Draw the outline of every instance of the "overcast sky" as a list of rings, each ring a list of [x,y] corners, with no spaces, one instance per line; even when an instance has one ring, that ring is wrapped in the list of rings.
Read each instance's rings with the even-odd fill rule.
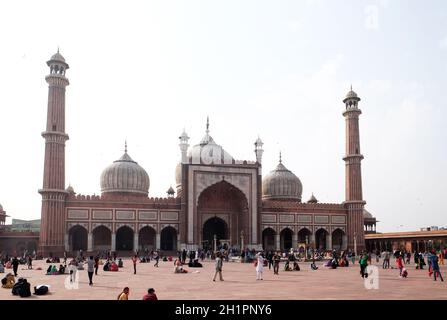
[[[244,1],[5,1],[0,4],[0,90],[1,134],[0,202],[11,217],[22,219],[40,219],[41,197],[36,190],[42,187],[44,143],[41,133],[45,129],[48,89],[44,78],[49,72],[46,62],[59,48],[71,68],[66,72],[70,82],[66,92],[66,131],[70,137],[66,145],[66,184],[70,183],[78,194],[100,194],[99,178],[103,169],[121,156],[127,138],[129,155],[147,170],[151,181],[150,196],[165,196],[170,185],[175,185],[174,171],[180,156],[178,138],[184,127],[191,138],[190,144],[197,144],[204,134],[207,114],[210,118],[210,135],[236,159],[255,160],[253,144],[259,134],[264,143],[263,174],[276,167],[281,149],[284,164],[302,180],[303,200],[307,201],[312,192],[322,202],[341,203],[344,199],[344,152],[345,132],[342,101],[351,84],[362,99],[360,125],[364,198],[367,202],[366,208],[380,220],[378,231],[414,230],[431,225],[446,226],[447,204],[447,128],[447,2],[410,0]]]

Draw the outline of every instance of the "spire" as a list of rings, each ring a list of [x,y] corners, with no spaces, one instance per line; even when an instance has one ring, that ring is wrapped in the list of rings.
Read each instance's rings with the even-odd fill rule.
[[[125,141],[125,152],[127,155],[127,138]]]
[[[58,45],[57,51],[58,55],[60,52],[59,51],[59,47]]]
[[[279,163],[282,163],[282,155],[280,150],[279,155]]]
[[[352,85],[351,83],[350,90],[353,91]]]
[[[209,133],[209,116],[207,116],[206,131],[207,136]]]

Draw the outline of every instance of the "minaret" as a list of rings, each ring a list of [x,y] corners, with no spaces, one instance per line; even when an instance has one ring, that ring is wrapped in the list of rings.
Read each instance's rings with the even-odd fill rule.
[[[189,139],[189,138],[185,131],[185,129],[183,129],[183,131],[180,137],[179,138],[180,142],[179,145],[181,152],[181,163],[188,163],[187,152],[189,145],[188,143]]]
[[[356,249],[357,253],[365,248],[364,235],[363,210],[366,203],[363,199],[362,192],[361,163],[363,156],[360,151],[359,118],[361,111],[358,107],[359,100],[361,100],[353,90],[351,85],[351,89],[343,101],[346,108],[343,114],[346,120],[346,154],[344,158],[346,171],[345,182],[346,200],[344,203],[348,211],[347,228],[348,244],[348,248]]]
[[[254,150],[256,157],[256,162],[260,165],[262,165],[262,156],[264,151],[262,147],[263,147],[263,143],[259,136],[258,137],[254,144],[255,146],[255,150]],[[260,166],[259,172],[260,176],[262,173],[261,168]]]
[[[38,191],[42,196],[41,226],[40,235],[40,254],[47,256],[51,253],[59,256],[64,252],[65,220],[65,201],[68,193],[65,189],[65,141],[69,139],[68,135],[65,132],[65,89],[69,82],[65,76],[65,72],[69,67],[65,60],[58,50],[47,63],[50,68],[50,74],[44,77],[49,85],[48,98],[47,121],[46,129],[42,134],[45,140],[45,154],[44,165],[43,188]]]

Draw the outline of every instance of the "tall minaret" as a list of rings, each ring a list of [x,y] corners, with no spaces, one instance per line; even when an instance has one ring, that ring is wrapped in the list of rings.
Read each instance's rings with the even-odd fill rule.
[[[353,90],[351,85],[351,89],[343,101],[346,108],[343,114],[346,120],[346,154],[344,158],[346,169],[346,179],[345,183],[346,191],[346,200],[344,203],[348,211],[347,228],[348,244],[348,248],[357,249],[357,253],[365,248],[364,235],[363,210],[366,203],[363,199],[362,192],[361,163],[363,156],[360,150],[359,119],[361,111],[358,107],[358,102],[361,100]]]
[[[69,67],[65,60],[58,50],[47,63],[50,68],[50,74],[46,76],[46,80],[49,85],[48,98],[47,121],[46,129],[42,134],[45,140],[45,154],[44,165],[43,188],[38,191],[42,196],[41,226],[40,235],[40,254],[47,256],[51,253],[59,256],[64,252],[65,218],[65,201],[68,193],[65,189],[65,143],[69,138],[65,131],[65,89],[69,82],[65,76],[65,72]]]

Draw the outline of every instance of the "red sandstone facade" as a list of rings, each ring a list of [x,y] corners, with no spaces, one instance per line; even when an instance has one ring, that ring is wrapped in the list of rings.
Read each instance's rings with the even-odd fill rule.
[[[360,250],[364,248],[364,229],[363,211],[365,203],[362,195],[361,160],[358,116],[362,113],[358,108],[359,97],[351,90],[344,101],[346,108],[344,114],[346,121],[346,201],[339,204],[319,203],[314,196],[306,203],[301,202],[302,190],[301,181],[279,161],[278,167],[263,178],[262,171],[262,141],[258,138],[255,143],[256,162],[235,160],[209,136],[209,123],[207,122],[206,132],[200,143],[189,148],[189,138],[184,131],[180,138],[181,159],[176,169],[177,197],[171,187],[166,198],[149,198],[149,175],[127,154],[127,145],[123,156],[105,169],[101,176],[101,196],[77,195],[71,186],[65,189],[65,141],[69,138],[65,131],[65,87],[69,84],[65,75],[68,65],[63,57],[58,53],[49,60],[50,74],[45,78],[49,84],[47,130],[42,134],[45,139],[45,159],[43,188],[39,191],[42,195],[42,224],[40,236],[40,251],[44,255],[80,250],[92,252],[102,250],[129,251],[160,249],[169,251],[210,247],[217,243],[243,248],[286,250],[302,245],[322,249],[355,249]]]

